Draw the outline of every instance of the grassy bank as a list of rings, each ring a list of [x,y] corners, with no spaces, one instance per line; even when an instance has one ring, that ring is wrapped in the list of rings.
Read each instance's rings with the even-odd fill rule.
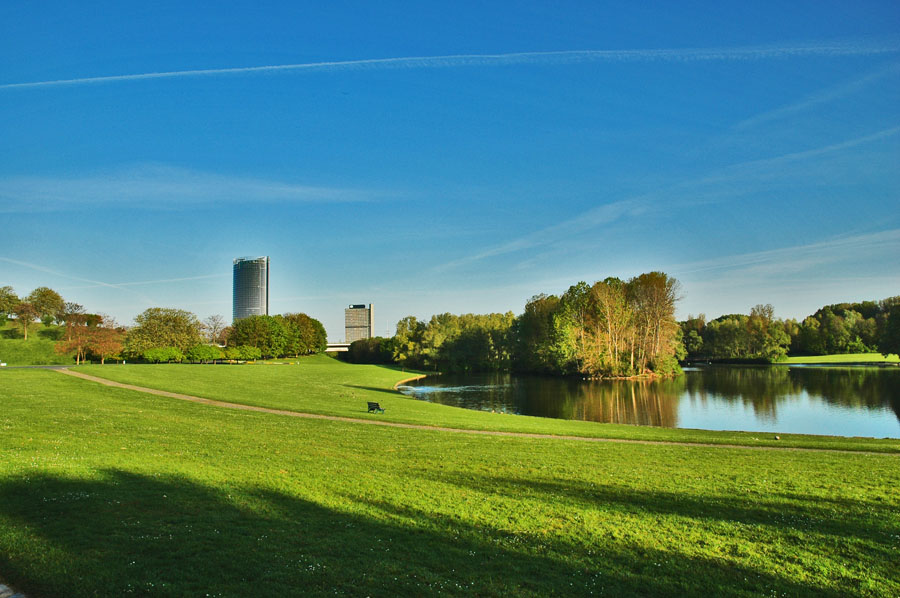
[[[34,323],[29,326],[29,334],[28,341],[24,340],[22,328],[11,321],[0,322],[0,362],[5,363],[10,366],[29,365],[67,365],[74,364],[74,354],[62,355],[55,352],[55,343],[64,335],[64,328],[57,326],[45,326],[40,323]]]
[[[180,365],[86,366],[77,370],[121,382],[242,404],[345,417],[372,417],[365,414],[367,401],[379,401],[386,410],[379,420],[457,428],[625,439],[783,447],[825,448],[872,451],[900,452],[900,439],[883,439],[879,440],[783,434],[775,441],[774,434],[673,429],[550,419],[479,412],[409,399],[391,390],[394,382],[409,375],[387,367],[348,364],[323,356],[300,359],[297,365],[202,366]]]
[[[46,371],[0,371],[0,569],[8,582],[36,596],[152,595],[169,596],[401,595],[496,596],[602,595],[617,596],[882,596],[900,593],[895,567],[900,523],[900,456],[598,443],[462,435],[293,418],[215,408],[103,386]],[[361,368],[334,381],[333,397],[378,392],[392,413],[405,399],[384,392],[402,374]],[[300,366],[209,367],[225,389],[236,383],[229,369],[273,382],[292,371],[310,379],[308,388],[299,383],[293,391],[326,400],[326,382]],[[144,366],[146,377],[167,369]],[[108,371],[129,372],[127,366],[106,366]]]
[[[61,355],[55,352],[55,341],[39,338],[29,338],[28,340],[0,338],[0,361],[10,366],[27,365],[74,365],[74,358],[70,355]]]
[[[900,357],[894,354],[886,357],[880,353],[865,353],[863,354],[838,354],[815,356],[799,356],[789,357],[785,360],[777,363],[782,364],[843,364],[845,365],[857,363],[861,364],[884,363],[896,363],[900,362]]]

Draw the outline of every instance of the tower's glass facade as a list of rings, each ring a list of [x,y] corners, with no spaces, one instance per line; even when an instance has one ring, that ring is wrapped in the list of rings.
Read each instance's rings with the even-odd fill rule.
[[[368,307],[364,304],[354,304],[345,309],[345,342],[351,343],[357,340],[370,338],[374,336],[374,312],[373,305],[369,303]]]
[[[253,315],[268,315],[269,259],[268,255],[260,257],[247,257],[235,259],[233,263],[233,321]]]

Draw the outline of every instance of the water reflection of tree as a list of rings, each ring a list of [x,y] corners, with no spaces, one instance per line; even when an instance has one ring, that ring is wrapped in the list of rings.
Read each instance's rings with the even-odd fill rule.
[[[678,401],[687,400],[708,404],[724,402],[750,407],[758,418],[775,421],[779,406],[792,401],[806,401],[809,396],[832,405],[875,410],[891,409],[900,421],[900,369],[870,368],[792,368],[781,366],[713,366],[690,372],[680,378],[656,380],[587,381],[549,377],[523,377],[500,374],[469,376],[459,382],[465,386],[429,395],[429,400],[471,408],[566,419],[672,427],[678,426]]]
[[[889,407],[896,411],[900,410],[900,370],[892,368],[862,368],[856,367],[830,368],[792,368],[789,373],[810,395],[819,395],[827,402],[835,405],[881,409]]]
[[[683,389],[684,379],[645,381],[591,381],[569,380],[561,385],[559,380],[534,378],[528,378],[527,390],[519,397],[523,402],[520,407],[523,412],[546,417],[613,423],[621,423],[670,427],[677,427],[677,409],[678,399]],[[555,396],[554,400],[547,400],[547,396]]]
[[[713,366],[686,377],[686,389],[689,397],[705,402],[711,399],[729,401],[751,406],[758,417],[775,418],[777,406],[791,400],[799,400],[807,396],[819,398],[831,405],[878,410],[890,408],[900,417],[900,369],[846,367],[842,368],[765,366],[761,367]]]
[[[725,366],[705,368],[696,375],[686,376],[686,389],[689,397],[705,403],[711,400],[718,401],[723,400],[751,407],[758,418],[772,421],[776,419],[778,403],[783,402],[787,397],[797,395],[801,390],[790,377],[788,369],[779,367]]]

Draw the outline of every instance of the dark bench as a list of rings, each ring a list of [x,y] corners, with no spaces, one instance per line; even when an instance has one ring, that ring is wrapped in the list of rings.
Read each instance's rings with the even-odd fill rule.
[[[384,413],[384,409],[376,402],[368,402],[368,409],[367,413],[375,413],[379,412]]]

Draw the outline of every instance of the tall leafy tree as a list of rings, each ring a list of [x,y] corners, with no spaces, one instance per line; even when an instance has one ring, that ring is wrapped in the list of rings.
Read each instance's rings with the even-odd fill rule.
[[[266,315],[256,315],[236,320],[233,324],[233,329],[229,339],[229,346],[248,346],[257,348],[261,353],[262,357],[278,357],[284,355],[284,349],[288,339],[286,330],[280,318]]]
[[[27,342],[29,327],[39,315],[39,311],[30,303],[26,301],[17,303],[13,308],[12,312],[16,317],[17,324],[22,327],[24,338]]]
[[[879,351],[884,355],[896,354],[900,355],[900,304],[895,304],[890,307],[882,334],[879,340]]]
[[[553,358],[552,347],[554,343],[554,334],[553,319],[559,307],[559,298],[552,295],[541,294],[532,297],[526,305],[523,313],[516,319],[514,332],[515,342],[516,368],[523,371],[543,373],[551,373],[555,371],[555,363]]]
[[[278,317],[285,328],[286,339],[284,349],[285,354],[298,356],[324,352],[327,347],[327,337],[324,327],[321,322],[303,313],[288,313]]]
[[[135,318],[136,325],[128,331],[125,343],[125,353],[134,356],[141,356],[149,349],[169,347],[176,347],[182,354],[193,346],[201,342],[201,324],[193,313],[183,310],[168,308],[149,308]]]
[[[0,323],[5,322],[7,318],[7,316],[13,313],[13,309],[20,301],[19,297],[16,294],[11,286],[2,286],[0,289]]]
[[[406,367],[415,368],[424,368],[424,336],[427,323],[419,321],[413,316],[408,316],[397,322],[394,346],[394,357],[397,362]]]
[[[45,325],[50,325],[60,312],[63,311],[65,303],[62,297],[55,291],[47,287],[38,287],[31,292],[25,300],[32,304],[38,313],[38,317],[42,320]]]

